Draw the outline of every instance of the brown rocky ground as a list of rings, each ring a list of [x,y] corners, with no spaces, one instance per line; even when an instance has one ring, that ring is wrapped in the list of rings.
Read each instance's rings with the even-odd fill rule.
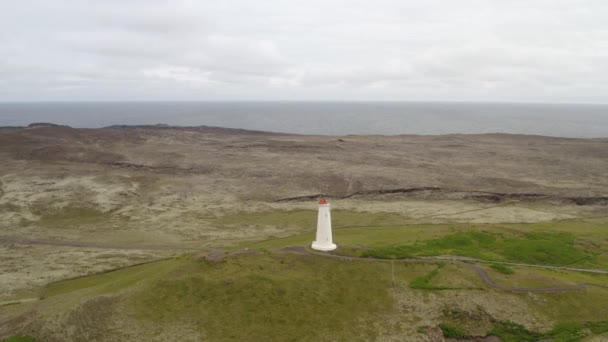
[[[481,191],[505,193],[531,193],[571,197],[608,196],[607,168],[608,164],[608,140],[568,139],[504,134],[425,136],[351,136],[343,137],[286,135],[213,128],[174,128],[145,126],[141,127],[118,127],[99,129],[74,129],[67,127],[47,127],[13,130],[0,134],[0,151],[4,161],[2,169],[3,175],[26,168],[39,168],[40,176],[55,173],[60,175],[67,170],[94,176],[105,175],[112,180],[120,180],[119,176],[162,178],[168,176],[183,184],[210,183],[212,192],[229,192],[243,199],[253,198],[272,199],[322,192],[335,196],[345,196],[361,191],[425,187],[465,191]]]

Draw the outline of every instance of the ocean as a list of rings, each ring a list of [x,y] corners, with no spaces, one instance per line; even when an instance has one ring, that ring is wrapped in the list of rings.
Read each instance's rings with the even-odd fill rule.
[[[427,135],[461,133],[503,133],[532,134],[563,137],[608,138],[608,105],[560,104],[473,103],[423,102],[48,102],[31,103],[0,103],[0,126],[23,126],[35,122],[46,122],[69,125],[73,127],[93,128],[121,124],[129,125],[144,124],[163,124],[187,126],[204,125],[291,133],[329,135],[370,134],[394,135],[399,134],[418,134]]]

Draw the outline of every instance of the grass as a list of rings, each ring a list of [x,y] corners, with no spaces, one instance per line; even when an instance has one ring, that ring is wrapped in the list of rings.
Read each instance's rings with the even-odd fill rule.
[[[341,245],[355,245],[359,244],[369,247],[381,247],[397,243],[413,243],[419,240],[426,240],[436,238],[455,232],[457,228],[452,225],[428,225],[424,224],[414,225],[380,226],[374,226],[347,228],[338,228],[334,221],[333,232],[334,241]],[[253,243],[247,243],[242,245],[269,248],[278,248],[286,246],[301,245],[307,245],[311,243],[314,238],[315,226],[308,226],[308,232],[287,237],[270,239]]]
[[[435,286],[430,284],[430,280],[438,274],[439,270],[440,269],[434,269],[434,270],[427,274],[423,276],[417,278],[410,282],[410,288],[416,289],[420,289],[437,290],[450,289],[446,287]]]
[[[494,327],[490,333],[499,337],[505,342],[533,342],[541,340],[550,340],[554,342],[573,342],[580,341],[589,336],[602,334],[608,331],[608,321],[599,321],[595,322],[586,322],[582,323],[572,322],[561,323],[557,325],[550,331],[546,333],[531,332],[520,325],[512,322],[498,322]]]
[[[454,288],[449,287],[432,285],[430,282],[439,272],[439,270],[444,266],[440,264],[437,268],[433,270],[429,273],[420,277],[416,278],[410,282],[410,288],[414,289],[437,290],[448,290]]]
[[[439,325],[444,337],[448,338],[452,338],[461,339],[466,337],[467,336],[465,332],[459,328],[448,323],[443,323]]]
[[[509,321],[501,321],[493,323],[492,329],[487,334],[497,336],[504,342],[535,342],[543,340],[557,342],[577,342],[589,337],[602,334],[608,332],[608,321],[584,322],[567,322],[559,323],[547,332],[543,333],[529,330],[519,324]],[[449,338],[462,339],[468,336],[465,329],[461,328],[459,325],[452,322],[443,322],[439,326],[443,333],[444,337]]]
[[[500,285],[512,287],[526,287],[530,288],[541,287],[563,287],[572,286],[577,284],[590,283],[601,285],[608,286],[608,275],[564,270],[545,269],[525,267],[509,266],[513,273],[505,274],[496,270],[490,264],[486,269],[492,280],[496,283]]]
[[[585,273],[573,271],[561,270],[553,270],[535,269],[534,271],[535,273],[543,276],[557,278],[562,279],[566,281],[577,283],[593,283],[608,286],[608,275],[606,274]]]
[[[456,254],[499,261],[512,261],[553,265],[566,265],[592,268],[608,267],[608,224],[605,219],[577,219],[549,222],[509,224],[405,224],[408,218],[392,213],[371,213],[333,210],[334,241],[340,246],[359,245],[375,249],[374,254],[383,253],[385,258],[448,254]],[[217,218],[216,223],[231,226],[266,225],[278,227],[296,227],[297,229],[285,229],[285,233],[297,233],[291,236],[270,239],[262,241],[240,243],[238,247],[250,247],[277,248],[296,245],[304,246],[310,244],[314,237],[316,212],[312,210],[293,210],[285,211],[277,210],[263,213],[238,213]],[[306,233],[296,234],[305,229]]]
[[[598,322],[593,322],[585,323],[584,326],[588,329],[595,334],[602,334],[608,332],[608,321],[600,321]]]
[[[399,310],[395,296],[410,294],[432,307],[445,298],[456,296],[456,292],[416,293],[406,287],[391,286],[391,262],[343,261],[315,256],[282,255],[263,252],[257,255],[244,255],[225,259],[219,262],[201,261],[189,256],[151,263],[102,274],[55,283],[48,286],[45,302],[54,315],[61,310],[72,312],[75,307],[105,298],[108,306],[102,316],[114,312],[117,318],[142,326],[157,327],[151,334],[169,331],[176,328],[198,333],[206,339],[227,341],[246,340],[305,340],[360,341],[377,340],[386,334],[397,336],[404,333],[402,325],[395,324],[393,319]],[[606,317],[605,304],[608,299],[608,291],[601,289],[590,289],[583,292],[522,296],[532,317],[551,317],[550,321],[561,322],[546,334],[529,331],[514,323],[503,322],[483,327],[507,341],[538,341],[537,337],[550,338],[556,341],[578,341],[579,337],[608,332],[608,321],[590,322],[599,317]],[[397,283],[409,283],[413,289],[448,289],[445,285],[440,286],[431,284],[441,278],[440,284],[455,284],[455,290],[468,286],[458,279],[468,277],[469,273],[459,273],[456,265],[444,264],[401,263],[394,266]],[[469,331],[467,321],[473,319],[465,312],[454,321],[450,318],[441,327],[447,337],[464,337]],[[94,329],[112,334],[95,318],[103,307],[99,302],[92,312],[78,311],[78,316],[94,317],[83,320],[88,333],[97,336]],[[499,302],[513,295],[496,292]],[[452,303],[454,310],[461,310],[457,304]],[[121,311],[117,313],[112,309],[120,307]]]
[[[376,340],[376,327],[369,323],[370,319],[376,322],[378,317],[392,312],[392,304],[388,291],[390,284],[388,264],[348,263],[319,257],[299,258],[294,256],[274,257],[268,254],[229,259],[219,263],[187,261],[134,297],[128,304],[138,318],[164,325],[188,321],[211,340],[235,341],[250,340]]]
[[[507,275],[515,273],[514,270],[502,264],[491,264],[490,267],[498,272],[502,273]]]
[[[137,324],[158,327],[155,331],[170,331],[176,327],[186,327],[210,340],[343,340],[364,341],[381,339],[381,332],[398,336],[399,332],[390,322],[399,308],[394,306],[396,295],[417,296],[430,308],[457,295],[466,298],[462,292],[448,291],[429,292],[412,290],[461,290],[483,285],[476,274],[453,265],[435,268],[435,264],[395,263],[396,283],[411,285],[391,287],[390,262],[349,262],[313,256],[308,257],[263,253],[230,258],[214,263],[183,257],[82,278],[50,284],[44,291],[45,303],[53,303],[52,310],[71,309],[92,298],[118,298],[121,317]],[[571,221],[528,224],[479,224],[403,225],[406,219],[398,214],[368,213],[335,210],[334,215],[334,240],[340,245],[351,245],[343,249],[355,256],[359,253],[387,259],[452,254],[495,260],[554,265],[602,265],[606,253],[608,225],[604,222]],[[554,294],[515,295],[494,291],[484,291],[498,297],[496,302],[479,302],[490,312],[498,310],[492,305],[524,305],[530,311],[530,317],[518,319],[519,324],[533,318],[560,323],[545,333],[530,331],[515,323],[501,322],[484,325],[482,333],[489,329],[505,341],[534,341],[544,338],[560,341],[577,341],[587,335],[608,333],[608,322],[590,322],[607,315],[608,292],[604,288]],[[292,210],[260,213],[241,213],[214,219],[217,225],[225,227],[272,226],[297,228],[285,231],[309,231],[299,235],[247,244],[242,246],[271,249],[291,245],[308,245],[314,237],[315,210]],[[585,282],[608,283],[608,276],[572,272],[511,267],[491,264],[492,277],[505,282],[531,281],[554,282]],[[446,335],[463,337],[468,330],[449,320],[441,327]],[[98,213],[76,210],[73,222],[94,222],[101,217]],[[42,217],[50,224],[61,223],[72,208],[60,214],[46,214]],[[358,243],[372,249],[363,249]]]
[[[490,332],[490,334],[495,335],[499,337],[505,342],[535,342],[543,339],[543,334],[532,332],[524,328],[522,325],[511,322],[497,322],[493,328]]]
[[[469,270],[452,265],[441,263],[439,263],[437,267],[428,273],[413,279],[409,284],[411,289],[434,290],[462,290],[479,289],[476,283],[478,276],[474,275],[475,278],[470,278],[471,274],[463,273],[463,269],[465,272]],[[444,284],[442,285],[436,285],[436,283]],[[434,280],[435,284],[430,283]]]
[[[114,271],[91,276],[51,283],[45,287],[42,297],[47,298],[70,293],[81,290],[85,290],[95,295],[110,294],[118,292],[118,291],[132,286],[141,281],[150,281],[165,274],[180,262],[178,259],[170,259],[161,261],[149,263],[133,267],[129,267]]]
[[[37,224],[49,227],[77,227],[81,225],[87,225],[100,223],[109,221],[113,217],[111,212],[105,212],[94,208],[74,206],[68,206],[56,209],[49,209],[50,206],[37,205],[32,210],[33,214],[41,216],[37,222]]]
[[[605,303],[608,303],[608,290],[600,288],[588,288],[583,291],[574,291],[542,295],[542,300],[533,297],[525,298],[529,305],[533,306],[538,313],[550,318],[557,322],[577,322],[594,321],[600,318],[608,317],[608,308]]]
[[[0,340],[0,342],[35,342],[35,339],[31,337],[25,336],[15,336],[11,337]]]
[[[508,237],[495,233],[469,231],[471,232],[459,232],[441,237],[437,239],[429,240],[413,244],[382,247],[378,247],[364,252],[362,256],[375,258],[392,259],[409,258],[418,256],[451,255],[465,256],[490,260],[550,265],[570,265],[580,260],[593,258],[592,254],[578,249],[574,246],[575,238],[574,234],[559,232],[528,232],[519,237]]]

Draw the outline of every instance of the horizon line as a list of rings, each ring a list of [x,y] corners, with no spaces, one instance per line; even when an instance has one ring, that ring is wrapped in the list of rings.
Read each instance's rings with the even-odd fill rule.
[[[555,102],[541,101],[483,101],[461,100],[355,100],[341,100],[337,99],[331,100],[317,100],[313,99],[295,100],[264,100],[248,99],[226,100],[156,100],[152,99],[150,100],[45,100],[23,101],[4,101],[0,100],[0,105],[5,104],[31,104],[90,103],[186,103],[335,103],[359,103],[363,104],[370,103],[401,103],[424,104],[442,103],[447,104],[494,104],[517,105],[578,105],[601,106],[607,106],[608,102],[575,102],[559,101]]]

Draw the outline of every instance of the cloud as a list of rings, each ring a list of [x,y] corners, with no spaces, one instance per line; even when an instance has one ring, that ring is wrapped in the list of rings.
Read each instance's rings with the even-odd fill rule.
[[[377,87],[381,84],[387,84],[393,81],[401,81],[409,79],[413,73],[412,66],[398,59],[393,59],[378,65],[334,65],[312,66],[288,69],[281,74],[270,78],[270,84],[277,86],[304,86],[337,85],[359,87],[371,86]]]
[[[170,80],[178,82],[199,83],[210,83],[212,82],[210,78],[211,72],[195,68],[172,66],[165,67],[160,67],[142,70],[143,76],[153,79],[166,80]]]
[[[608,2],[595,0],[579,3],[563,0],[500,1],[496,0],[465,0],[457,2],[379,0],[373,3],[359,0],[229,1],[126,1],[111,0],[98,2],[26,0],[0,3],[0,22],[4,23],[0,37],[0,100],[142,99],[151,98],[180,99],[217,99],[315,99],[525,101],[605,102],[608,90]]]

